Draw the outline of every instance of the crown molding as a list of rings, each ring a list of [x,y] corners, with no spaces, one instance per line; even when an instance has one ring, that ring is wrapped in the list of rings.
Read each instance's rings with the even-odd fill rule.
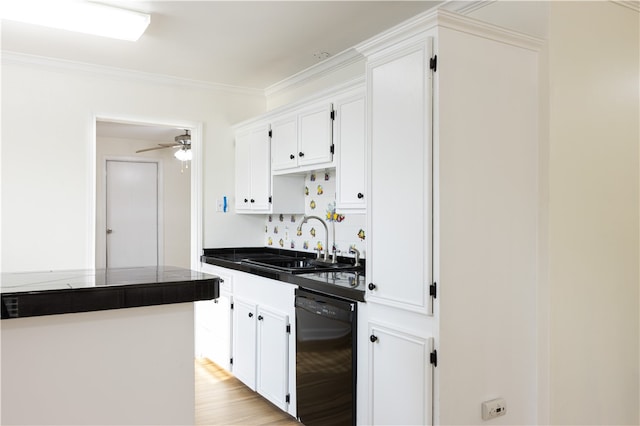
[[[469,14],[490,4],[495,2],[498,0],[483,0],[469,1],[447,0],[444,4],[440,6],[440,9],[447,10],[464,15]]]
[[[633,10],[637,12],[640,12],[640,1],[636,0],[609,0],[616,4]]]
[[[360,91],[364,92],[365,88],[365,75],[359,76],[322,90],[291,103],[289,103],[267,111],[260,115],[235,124],[232,127],[236,130],[243,127],[270,120],[274,117],[294,112],[310,104],[324,100],[331,101],[333,97],[340,96],[345,96],[345,94]]]
[[[429,10],[381,33],[374,37],[359,44],[355,48],[366,56],[370,55],[388,46],[398,43],[416,36],[420,36],[437,26],[471,34],[523,48],[538,51],[544,43],[544,40],[468,17],[446,9],[441,8],[434,10]]]
[[[173,86],[191,88],[257,96],[264,96],[263,90],[188,79],[159,74],[143,72],[119,68],[61,59],[20,53],[8,51],[0,51],[1,65],[18,65],[52,69],[86,74],[132,81],[138,81]]]
[[[364,58],[358,51],[350,48],[330,57],[325,60],[305,69],[274,84],[269,86],[264,90],[264,94],[269,97],[282,91],[302,86],[312,80],[318,79],[326,75],[329,75],[338,70],[363,60]]]
[[[490,39],[502,42],[511,45],[535,51],[539,50],[546,43],[543,39],[501,27],[479,20],[444,10],[438,11],[438,24],[443,27],[481,36]]]

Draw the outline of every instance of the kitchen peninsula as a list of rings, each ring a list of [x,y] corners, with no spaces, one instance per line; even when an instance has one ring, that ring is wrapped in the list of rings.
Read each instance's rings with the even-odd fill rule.
[[[176,267],[141,267],[139,268],[13,273],[2,274],[1,366],[2,370],[2,424],[194,424],[193,325],[193,301],[216,299],[219,295],[219,277]]]

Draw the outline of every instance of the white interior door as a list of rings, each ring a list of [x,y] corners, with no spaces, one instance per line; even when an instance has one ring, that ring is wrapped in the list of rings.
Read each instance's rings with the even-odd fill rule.
[[[157,266],[159,262],[158,243],[158,162],[142,162],[107,160],[106,165],[106,264],[108,268],[147,266]]]

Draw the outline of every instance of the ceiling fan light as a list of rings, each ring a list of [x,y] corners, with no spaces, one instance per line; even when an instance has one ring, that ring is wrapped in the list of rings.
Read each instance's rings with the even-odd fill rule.
[[[175,158],[176,158],[181,161],[190,161],[192,158],[192,153],[190,149],[187,149],[183,148],[178,150],[174,153]]]

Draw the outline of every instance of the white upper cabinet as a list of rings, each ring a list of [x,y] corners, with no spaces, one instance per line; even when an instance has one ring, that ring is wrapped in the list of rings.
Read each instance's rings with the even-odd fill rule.
[[[368,185],[368,212],[370,235],[367,254],[368,280],[367,300],[416,312],[428,313],[430,307],[429,286],[431,282],[432,212],[431,73],[429,63],[433,42],[428,38],[397,49],[389,49],[370,58],[367,64],[368,97],[370,142],[369,151],[370,179]]]
[[[266,213],[270,211],[271,184],[270,165],[270,147],[269,124],[260,124],[250,128],[239,131],[236,136],[236,210],[240,212],[257,212]]]
[[[366,212],[365,186],[366,178],[366,158],[365,117],[366,113],[365,96],[364,91],[338,99],[334,104],[335,109],[334,138],[336,161],[336,207],[338,211]]]
[[[298,166],[298,120],[296,115],[289,115],[274,120],[271,125],[272,131],[271,167],[273,171],[292,169]]]
[[[332,105],[326,101],[298,109],[295,114],[288,114],[282,117],[275,118],[272,123],[272,160],[271,167],[273,173],[291,173],[292,171],[311,170],[308,166],[330,166],[333,158],[332,140],[333,136],[332,126],[333,122]]]
[[[299,112],[299,143],[298,162],[299,166],[314,165],[332,162],[333,157],[332,138],[333,112],[332,103],[321,102],[304,109]]]
[[[304,177],[289,175],[271,176],[271,138],[272,130],[270,125],[264,122],[239,129],[236,134],[236,195],[235,204],[237,213],[254,213],[258,214],[273,213],[304,213]],[[283,121],[272,124],[276,127],[276,133],[284,135],[292,129],[289,122]],[[293,129],[297,128],[293,122]]]

